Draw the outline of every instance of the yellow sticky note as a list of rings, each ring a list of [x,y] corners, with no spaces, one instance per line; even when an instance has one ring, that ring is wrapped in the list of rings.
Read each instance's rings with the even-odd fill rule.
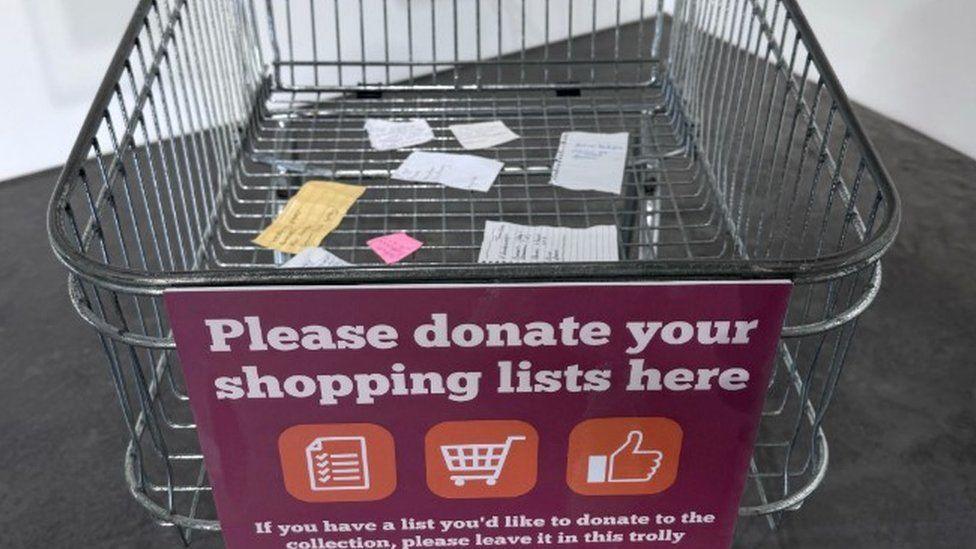
[[[273,222],[252,241],[261,246],[289,253],[297,253],[306,248],[319,245],[323,238],[338,226],[351,206],[366,191],[365,187],[350,185],[327,181],[310,181],[305,183],[289,201]]]

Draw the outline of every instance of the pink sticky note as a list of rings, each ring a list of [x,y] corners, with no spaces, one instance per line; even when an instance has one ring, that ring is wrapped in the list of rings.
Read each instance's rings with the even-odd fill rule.
[[[411,237],[405,233],[399,232],[371,239],[367,241],[367,245],[387,264],[394,264],[413,253],[417,250],[422,247],[423,243]]]

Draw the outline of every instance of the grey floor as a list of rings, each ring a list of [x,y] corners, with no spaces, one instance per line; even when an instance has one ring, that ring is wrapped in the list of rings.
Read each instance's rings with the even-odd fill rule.
[[[884,289],[872,308],[864,314],[841,388],[826,423],[831,443],[831,468],[823,487],[797,512],[785,517],[775,533],[751,524],[739,545],[773,548],[976,547],[976,334],[972,319],[976,312],[976,191],[976,162],[879,115],[862,109],[863,119],[904,198],[905,212],[901,235],[886,259]],[[57,173],[52,171],[0,184],[0,423],[0,547],[172,547],[178,542],[175,533],[155,526],[128,495],[122,478],[123,428],[96,338],[73,312],[66,295],[64,271],[49,252],[44,225],[45,208]]]

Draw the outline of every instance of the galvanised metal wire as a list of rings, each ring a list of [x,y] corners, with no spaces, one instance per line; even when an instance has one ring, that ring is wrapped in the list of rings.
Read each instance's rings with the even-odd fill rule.
[[[741,514],[773,516],[798,507],[823,479],[829,461],[822,423],[853,338],[857,317],[872,301],[882,282],[879,259],[895,237],[900,214],[897,195],[794,0],[679,0],[668,14],[659,0],[143,0],[139,4],[52,197],[49,214],[51,246],[69,269],[69,293],[81,316],[97,329],[120,401],[128,440],[125,475],[133,496],[164,524],[175,525],[186,541],[193,530],[219,530],[170,330],[159,297],[166,288],[203,285],[336,284],[393,282],[701,279],[787,277],[797,283],[767,399]],[[390,173],[411,151],[373,152],[362,129],[365,118],[426,118],[437,136],[424,150],[458,151],[447,127],[460,121],[502,120],[523,138],[481,153],[505,162],[503,173],[488,194],[390,180]],[[286,257],[250,243],[302,183],[311,178],[327,178],[369,187],[325,245],[357,267],[337,269],[275,269]],[[485,220],[574,227],[614,223],[619,229],[620,262],[522,265],[476,264]],[[551,163],[562,131],[630,132],[631,146],[621,197],[549,186]],[[366,239],[403,229],[425,241],[425,247],[398,266],[385,267],[365,248]]]

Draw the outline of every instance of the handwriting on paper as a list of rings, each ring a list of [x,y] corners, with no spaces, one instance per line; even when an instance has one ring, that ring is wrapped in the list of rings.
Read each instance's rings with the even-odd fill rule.
[[[255,238],[253,242],[266,248],[295,254],[309,247],[318,245],[324,237],[338,226],[351,206],[365,191],[365,187],[344,184],[326,181],[308,181],[299,190],[288,202],[272,223]]]
[[[601,225],[583,229],[543,226],[528,226],[505,222],[486,221],[478,262],[483,263],[579,262],[586,261],[615,261],[619,260],[616,227],[611,225]]]
[[[422,242],[409,236],[405,233],[399,232],[371,239],[367,241],[367,245],[387,264],[392,264],[396,263],[415,252],[423,246]]]
[[[582,132],[563,132],[557,152],[550,184],[574,190],[592,190],[616,194],[620,194],[626,163],[629,134],[625,132],[609,134]]]
[[[373,149],[380,151],[394,150],[419,145],[434,140],[434,133],[425,119],[413,119],[401,122],[378,119],[367,119],[364,128],[367,132],[370,143]]]
[[[484,149],[494,147],[518,139],[518,135],[508,128],[503,121],[497,120],[486,122],[451,125],[449,128],[463,148],[469,150]]]
[[[417,182],[437,183],[454,188],[483,192],[487,192],[504,166],[503,162],[472,155],[415,151],[391,174],[394,179]]]

